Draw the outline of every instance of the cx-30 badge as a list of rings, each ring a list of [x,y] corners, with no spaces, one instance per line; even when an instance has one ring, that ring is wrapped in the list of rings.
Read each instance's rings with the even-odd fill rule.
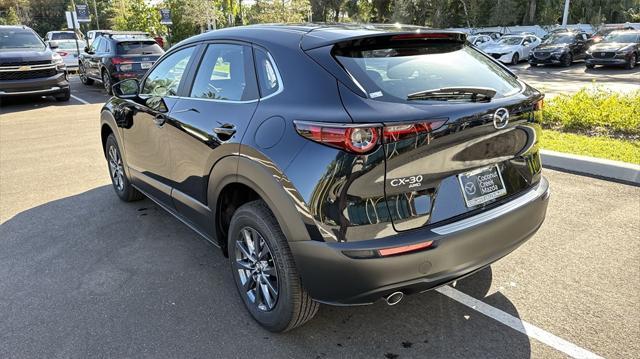
[[[500,108],[495,111],[495,112],[493,116],[493,124],[496,129],[500,129],[504,128],[508,125],[509,119],[509,111],[504,108]]]

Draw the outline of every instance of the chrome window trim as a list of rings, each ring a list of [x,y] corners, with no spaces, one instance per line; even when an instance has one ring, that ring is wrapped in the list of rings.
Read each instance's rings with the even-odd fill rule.
[[[268,58],[272,65],[274,69],[278,83],[278,90],[275,92],[271,94],[264,97],[259,97],[258,100],[265,100],[275,96],[279,94],[284,90],[284,86],[280,73],[279,69],[277,65],[270,52],[265,49],[259,48],[257,49],[263,51],[267,54]],[[255,81],[258,81],[257,77]],[[258,82],[258,86],[259,88],[259,84]]]
[[[431,231],[439,235],[445,235],[468,229],[475,226],[479,225],[500,217],[506,214],[524,206],[542,197],[549,197],[549,185],[547,180],[543,177],[538,185],[526,193],[517,198],[516,198],[505,204],[474,216],[449,224],[431,229]]]

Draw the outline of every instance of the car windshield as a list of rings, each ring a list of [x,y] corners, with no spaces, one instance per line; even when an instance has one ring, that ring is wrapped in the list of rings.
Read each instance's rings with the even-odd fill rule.
[[[76,42],[74,41],[58,41],[58,49],[65,50],[76,50]],[[83,49],[86,47],[86,43],[83,41],[78,41],[78,47],[79,49]]]
[[[522,42],[523,38],[524,37],[503,37],[499,42],[499,44],[504,45],[518,45]]]
[[[54,40],[74,40],[76,37],[74,33],[72,32],[59,32],[55,33],[52,33],[51,39]]]
[[[574,39],[574,35],[570,34],[552,34],[546,39],[541,43],[544,44],[565,44],[572,43]]]
[[[160,46],[156,42],[151,40],[152,41],[135,41],[119,42],[117,45],[117,53],[123,55],[142,55],[161,54],[164,52]]]
[[[37,35],[31,31],[23,29],[0,29],[0,50],[17,49],[44,49],[45,45]]]
[[[521,87],[517,79],[477,50],[459,43],[444,42],[425,45],[405,46],[377,46],[373,48],[360,47],[354,48],[335,48],[333,53],[336,58],[367,92],[370,98],[382,101],[401,102],[407,101],[410,94],[430,90],[455,87],[474,88],[490,88],[496,91],[495,98],[508,96],[519,92]]]
[[[638,37],[638,33],[629,33],[617,32],[613,32],[604,38],[603,42],[608,43],[630,43],[637,42]]]

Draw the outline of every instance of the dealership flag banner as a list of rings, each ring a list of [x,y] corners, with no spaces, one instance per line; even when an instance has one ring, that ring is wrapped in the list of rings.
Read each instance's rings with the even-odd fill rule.
[[[76,10],[77,21],[80,23],[87,23],[91,22],[90,17],[88,5],[84,4],[78,4],[75,6]]]
[[[160,9],[161,18],[160,23],[160,24],[167,25],[172,25],[171,14],[170,9]]]

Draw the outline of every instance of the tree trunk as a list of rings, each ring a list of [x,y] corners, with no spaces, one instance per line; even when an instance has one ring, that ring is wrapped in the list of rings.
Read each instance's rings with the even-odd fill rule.
[[[537,0],[530,0],[529,3],[529,16],[528,23],[530,24],[534,24],[535,22],[536,16]]]

